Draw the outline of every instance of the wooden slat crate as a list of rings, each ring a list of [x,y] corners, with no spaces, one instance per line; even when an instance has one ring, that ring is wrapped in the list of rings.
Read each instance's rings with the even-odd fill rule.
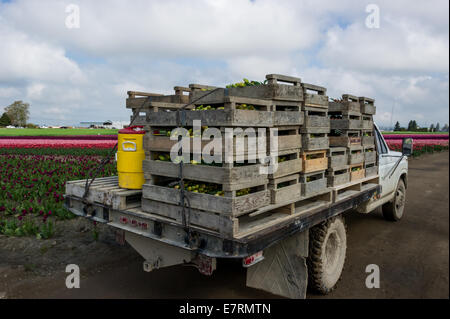
[[[238,218],[230,216],[191,208],[189,216],[190,225],[193,229],[198,228],[220,234],[224,237],[231,238],[238,232],[239,223],[238,222]],[[142,198],[142,210],[147,214],[151,214],[151,217],[157,217],[164,221],[170,221],[183,226],[183,219],[184,219],[181,207],[177,205]]]
[[[221,166],[215,166],[200,164],[189,164],[187,163],[183,165],[183,176],[185,179],[218,184],[222,184],[222,191],[235,191],[240,189],[249,188],[268,183],[267,175],[261,173],[260,168],[266,165],[258,163],[241,166],[232,163]],[[150,159],[143,160],[144,177],[149,180],[155,175],[174,178],[178,178],[180,173],[180,169],[179,165],[170,161],[165,161]]]
[[[328,149],[330,145],[329,146],[329,141],[328,134],[326,133],[303,133],[302,136],[302,146],[303,150],[310,151],[321,150]]]
[[[327,174],[328,186],[331,187],[335,187],[349,182],[350,180],[350,176],[348,164],[343,166],[334,168],[335,169],[329,169],[327,170]]]
[[[311,84],[303,83],[301,85],[303,89],[304,99],[303,107],[312,107],[319,108],[328,109],[329,99],[327,95],[326,94],[326,88]]]
[[[185,95],[184,93],[189,93],[191,90],[188,88],[177,86],[174,87],[175,93],[174,95],[164,95],[160,94],[130,91],[127,92],[128,96],[126,103],[126,108],[131,108],[148,107],[148,103],[153,102],[165,103],[174,104],[180,104],[184,105],[189,103],[189,95]]]
[[[358,130],[362,129],[362,121],[361,114],[356,112],[328,112],[330,119],[330,126],[331,130]]]
[[[362,123],[361,128],[364,130],[372,130],[374,125],[373,118],[371,115],[364,115],[363,113],[362,118]]]
[[[375,145],[375,139],[373,133],[373,127],[369,130],[363,130],[361,131],[362,139],[362,145],[365,146],[371,146]]]
[[[328,167],[328,162],[327,151],[325,150],[320,150],[318,151],[303,151],[302,154],[303,168],[302,172],[305,173],[311,173],[313,172],[326,170]]]
[[[319,193],[324,191],[327,187],[327,179],[325,176],[325,170],[317,172],[309,173],[303,173],[300,175],[301,191],[302,196],[307,197],[312,196]]]
[[[361,146],[361,132],[358,130],[332,130],[329,137],[329,141],[330,147],[342,147]]]
[[[360,106],[361,112],[362,114],[375,115],[376,113],[376,108],[374,104],[375,100],[370,98],[364,97],[359,97]]]
[[[355,112],[360,113],[360,107],[359,98],[355,96],[347,94],[343,94],[345,95],[342,95],[342,100],[337,100],[329,103],[329,112]]]
[[[375,185],[379,184],[379,180],[378,176],[373,176],[369,177],[365,177],[361,179],[355,181],[351,181],[347,183],[330,188],[332,189],[333,199],[334,202],[338,202],[352,196],[356,195],[362,191],[369,188],[373,187]]]
[[[290,151],[291,150],[296,150],[302,147],[302,140],[300,132],[300,126],[290,126],[286,127],[280,127],[276,129],[277,135],[278,152]],[[267,150],[270,150],[271,140],[274,138],[270,131],[267,134],[269,138],[268,140],[269,144],[268,143]],[[271,144],[275,146],[274,142]]]
[[[301,85],[301,79],[294,77],[278,74],[268,74],[266,77],[268,83],[263,85],[249,86],[234,88],[220,88],[207,96],[205,96],[210,91],[218,88],[209,86],[194,84],[189,85],[192,91],[191,94],[191,102],[204,96],[206,97],[200,102],[209,104],[213,101],[219,99],[229,96],[243,97],[247,98],[272,100],[289,101],[299,102],[303,101],[303,91]]]
[[[365,146],[363,147],[364,153],[364,161],[368,163],[372,163],[376,162],[377,156],[375,146],[371,145],[372,146]]]
[[[331,204],[332,195],[330,190],[326,190],[318,194],[298,201],[293,200],[288,203],[276,204],[268,205],[251,213],[235,217],[227,215],[213,213],[191,208],[189,216],[190,222],[190,226],[194,230],[198,229],[218,235],[223,238],[233,239],[237,239],[260,232],[287,221],[300,215],[308,213],[318,209],[324,209]],[[175,205],[150,200],[142,198],[142,217],[155,219],[180,225],[183,225],[183,216],[181,208]],[[186,207],[186,213],[188,212]]]
[[[376,163],[374,162],[370,163],[364,163],[365,175],[367,177],[375,176],[378,175],[378,167]]]
[[[348,159],[347,148],[343,147],[333,147],[328,150],[328,167],[333,169],[344,166],[348,164]]]
[[[350,174],[350,180],[352,181],[356,181],[364,178],[365,176],[365,172],[363,163],[358,164],[350,165],[349,164]]]
[[[215,146],[214,150],[216,153],[221,151],[224,156],[227,147],[229,147],[229,152],[233,152],[234,155],[241,155],[239,154],[252,155],[267,154],[270,146],[270,134],[263,128],[256,129],[248,128],[246,130],[233,129],[234,136],[231,140],[231,132],[228,134],[225,128],[219,127],[220,132],[222,137],[220,141],[220,148]],[[150,127],[144,137],[143,143],[144,151],[170,152],[174,146],[178,143],[178,140],[172,140],[170,137],[172,131],[178,128],[170,127]],[[198,139],[190,138],[185,138],[184,150],[186,152],[192,153],[199,148],[199,152],[205,150],[205,147],[212,147],[212,140],[204,140],[199,137]],[[289,136],[282,136],[278,138],[279,147],[287,147],[291,149],[293,138]],[[264,133],[266,140],[259,143],[258,136],[262,136]],[[202,134],[202,133],[192,131],[192,135]],[[180,134],[187,131],[179,130]],[[200,145],[195,145],[196,142]],[[251,134],[257,134],[254,136]]]
[[[364,154],[363,147],[361,146],[351,146],[353,147],[349,147],[347,152],[348,154],[348,164],[351,165],[362,163],[364,162],[365,155]]]
[[[224,191],[224,196],[218,196],[190,191],[186,191],[185,195],[188,199],[190,203],[190,207],[200,210],[216,213],[237,216],[250,212],[270,204],[270,192],[267,188],[267,183],[253,187],[251,192],[247,195],[239,196],[237,190],[229,191]],[[151,175],[150,183],[144,184],[142,193],[143,198],[162,202],[170,204],[179,205],[181,198],[181,190],[169,186],[171,180],[160,176]],[[172,181],[177,182],[173,178]]]
[[[273,179],[269,180],[269,188],[271,192],[271,204],[279,204],[288,202],[296,199],[299,200],[301,196],[301,190],[299,182],[300,174],[295,174]]]
[[[302,125],[304,121],[304,116],[302,111],[280,111],[274,112],[270,110],[273,108],[273,103],[269,100],[234,97],[229,96],[206,105],[216,109],[206,110],[188,110],[184,112],[186,122],[186,126],[193,126],[193,120],[200,120],[202,126],[227,127],[234,126],[249,127],[274,127],[282,125]],[[181,115],[182,116],[181,112],[155,112],[148,120],[150,126],[178,126]],[[239,109],[244,104],[253,106],[256,110]]]
[[[303,162],[300,149],[295,150],[287,151],[278,154],[278,165],[276,170],[273,174],[269,174],[268,177],[271,179],[279,178],[284,176],[302,172],[303,170]]]
[[[218,99],[221,99],[228,96],[242,97],[246,98],[271,100],[290,101],[299,102],[303,101],[303,91],[301,85],[301,79],[299,78],[276,74],[270,74],[265,76],[268,83],[263,85],[249,86],[234,88],[218,88],[195,84],[188,85],[192,89],[191,96],[191,101],[197,100],[203,96],[206,96],[199,101],[202,103],[209,104]],[[218,89],[212,93],[209,92],[213,89]]]
[[[98,203],[103,205],[110,206],[114,209],[121,210],[140,206],[142,190],[131,190],[120,188],[118,185],[118,179],[117,175],[112,177],[98,178],[91,184],[87,198],[88,201]],[[79,180],[75,181],[70,181],[66,182],[66,195],[82,198],[85,192],[85,188],[86,180]]]
[[[328,113],[326,109],[320,108],[304,107],[304,124],[301,128],[301,133],[330,133],[330,120],[328,116]]]

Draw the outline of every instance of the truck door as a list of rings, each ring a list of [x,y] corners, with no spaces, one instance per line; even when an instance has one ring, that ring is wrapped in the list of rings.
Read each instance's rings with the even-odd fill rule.
[[[379,173],[380,181],[382,185],[382,197],[383,197],[393,192],[396,186],[396,182],[394,178],[389,178],[390,171],[394,166],[399,157],[391,154],[387,145],[379,130],[375,124],[375,130],[374,128],[376,145],[378,153]]]

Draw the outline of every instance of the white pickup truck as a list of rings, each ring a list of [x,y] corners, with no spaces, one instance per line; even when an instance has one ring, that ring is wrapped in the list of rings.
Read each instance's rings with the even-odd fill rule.
[[[362,213],[368,213],[381,206],[385,218],[390,221],[398,221],[403,217],[406,195],[408,167],[407,157],[412,153],[412,140],[403,140],[403,153],[390,151],[379,129],[375,125],[374,129],[379,171],[377,175],[360,181],[344,188],[335,188],[332,201],[314,206],[306,211],[294,215],[283,222],[237,239],[225,238],[200,228],[190,228],[142,211],[140,207],[140,199],[137,195],[135,206],[124,209],[113,209],[109,202],[101,203],[93,200],[89,203],[67,191],[65,206],[76,215],[107,224],[117,229],[118,240],[125,240],[144,257],[144,270],[149,271],[179,264],[188,264],[197,267],[202,274],[211,275],[216,268],[218,258],[232,258],[242,260],[242,265],[247,271],[247,286],[259,289],[290,298],[305,298],[307,287],[324,294],[334,289],[341,275],[346,257],[347,238],[344,222],[344,214],[352,209]],[[66,183],[73,186],[84,186],[84,181],[75,181]],[[111,181],[106,178],[99,181],[108,183],[107,189],[111,191]]]

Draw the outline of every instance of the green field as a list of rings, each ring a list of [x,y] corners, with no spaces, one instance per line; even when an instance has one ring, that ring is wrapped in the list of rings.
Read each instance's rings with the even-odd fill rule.
[[[75,135],[111,135],[119,133],[117,129],[58,129],[54,128],[40,129],[14,129],[0,128],[0,136],[52,136]]]
[[[405,132],[399,131],[395,131],[389,132],[383,131],[382,134],[386,135],[403,134],[446,134],[448,135],[450,133],[446,132],[420,132],[404,131]]]

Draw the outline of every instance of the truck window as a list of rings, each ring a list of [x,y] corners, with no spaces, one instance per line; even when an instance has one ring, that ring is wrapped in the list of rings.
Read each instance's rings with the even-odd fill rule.
[[[376,127],[375,129],[375,137],[378,151],[380,154],[384,154],[388,153],[388,150],[386,144],[385,144],[380,132],[379,131]]]

